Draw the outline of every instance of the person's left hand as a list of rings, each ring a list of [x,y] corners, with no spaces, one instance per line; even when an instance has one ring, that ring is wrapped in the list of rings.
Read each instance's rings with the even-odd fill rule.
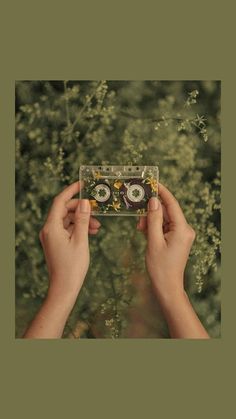
[[[87,200],[72,199],[74,195],[78,193],[81,187],[80,182],[76,182],[65,188],[59,195],[54,198],[53,204],[49,212],[46,222],[39,235],[46,259],[50,280],[49,293],[62,301],[68,298],[74,302],[81,288],[89,266],[89,250],[88,233],[95,234],[99,231],[100,223],[96,219],[90,216],[91,211],[89,201]]]

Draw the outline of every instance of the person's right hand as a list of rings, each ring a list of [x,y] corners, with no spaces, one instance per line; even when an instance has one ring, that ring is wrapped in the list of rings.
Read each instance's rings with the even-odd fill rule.
[[[168,299],[183,294],[184,290],[183,280],[185,267],[187,262],[191,247],[195,238],[195,233],[193,229],[187,222],[177,200],[165,186],[159,184],[159,194],[160,200],[154,196],[149,200],[147,217],[141,217],[137,226],[138,229],[145,232],[147,236],[146,267],[158,296],[162,299]]]

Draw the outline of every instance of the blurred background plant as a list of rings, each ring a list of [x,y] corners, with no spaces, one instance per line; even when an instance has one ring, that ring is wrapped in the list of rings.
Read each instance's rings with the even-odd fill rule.
[[[78,179],[80,164],[130,164],[159,165],[161,182],[170,188],[180,202],[187,219],[198,233],[192,250],[186,272],[186,289],[201,320],[212,337],[220,337],[220,82],[214,81],[20,81],[16,83],[16,336],[20,337],[46,294],[48,285],[46,266],[38,237],[39,230],[43,224],[52,199],[65,185]],[[168,331],[151,289],[144,262],[145,240],[142,234],[136,231],[136,220],[128,217],[104,217],[102,221],[102,228],[97,237],[90,237],[91,266],[78,300],[65,329],[64,338],[168,337]]]

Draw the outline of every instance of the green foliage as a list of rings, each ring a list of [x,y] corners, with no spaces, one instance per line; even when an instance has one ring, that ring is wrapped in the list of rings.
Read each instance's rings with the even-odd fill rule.
[[[47,291],[47,273],[38,235],[53,197],[67,184],[78,179],[80,164],[132,164],[159,165],[161,182],[168,186],[180,202],[187,219],[198,233],[190,258],[186,275],[187,287],[201,318],[203,301],[205,311],[214,306],[212,323],[207,323],[207,315],[202,315],[202,320],[212,335],[219,336],[219,275],[213,273],[219,264],[220,226],[220,153],[219,82],[159,82],[155,81],[119,82],[86,82],[17,82],[16,145],[16,272],[17,300],[24,304],[44,297]],[[135,230],[135,220],[123,217],[102,220],[103,226],[98,236],[90,238],[91,266],[86,281],[70,320],[71,328],[79,317],[88,324],[88,331],[82,336],[123,337],[128,324],[130,308],[137,298],[137,292],[131,279],[135,273],[145,272],[144,258],[145,238]]]

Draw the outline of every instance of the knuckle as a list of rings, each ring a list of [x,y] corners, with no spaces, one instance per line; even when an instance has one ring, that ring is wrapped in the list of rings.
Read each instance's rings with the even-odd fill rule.
[[[187,225],[187,229],[186,234],[187,232],[187,236],[190,240],[194,241],[195,237],[196,237],[196,233],[194,229],[193,229],[191,225]]]
[[[43,239],[47,237],[49,234],[51,230],[49,225],[47,222],[43,227],[40,233],[41,234],[41,238]]]
[[[53,200],[53,204],[57,204],[59,200],[59,196],[58,195],[54,197]]]

